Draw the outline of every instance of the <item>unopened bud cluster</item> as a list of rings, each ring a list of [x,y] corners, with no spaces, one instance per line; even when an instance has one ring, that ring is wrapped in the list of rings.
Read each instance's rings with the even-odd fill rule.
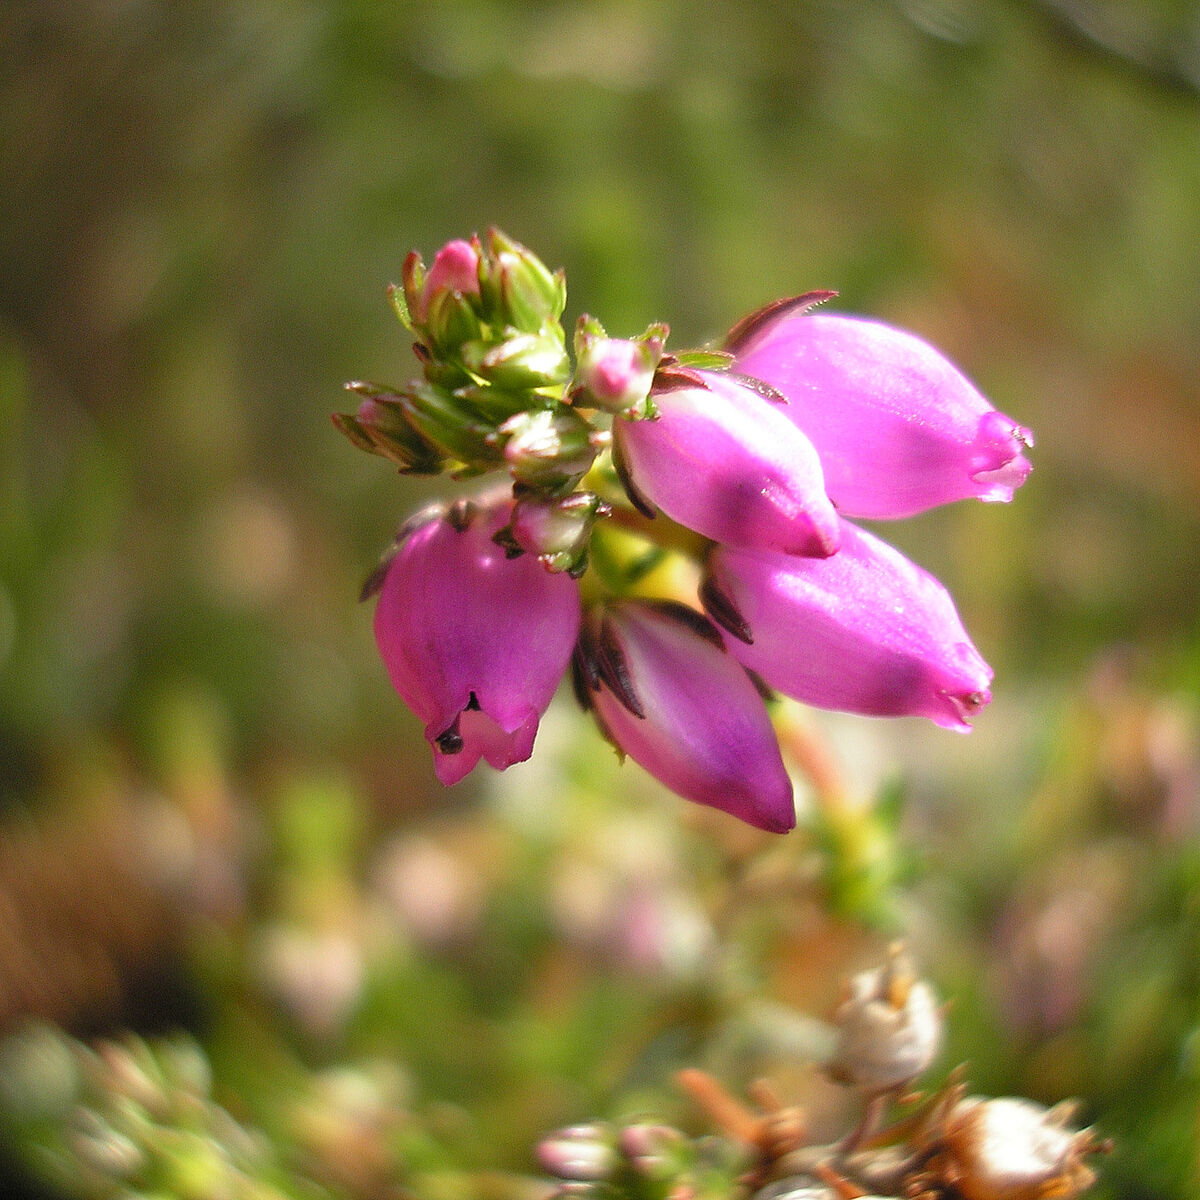
[[[413,474],[501,475],[506,485],[407,523],[364,595],[379,594],[375,626],[380,650],[396,689],[425,724],[439,779],[453,784],[483,759],[499,769],[528,758],[541,716],[569,665],[577,697],[616,747],[677,793],[778,833],[795,825],[792,788],[762,695],[769,689],[817,706],[876,716],[920,716],[961,732],[990,700],[991,670],[972,643],[944,586],[851,518],[897,518],[959,499],[1009,500],[1028,473],[1029,432],[995,410],[958,370],[923,340],[874,321],[811,311],[834,293],[813,292],[769,305],[736,325],[719,351],[667,352],[665,323],[632,338],[614,338],[591,316],[580,317],[569,351],[564,327],[565,281],[526,249],[496,230],[443,246],[429,266],[411,253],[390,299],[412,338],[419,374],[400,387],[354,381],[359,409],[333,418],[351,442]],[[665,601],[640,591],[641,563],[671,552],[691,556],[700,588]]]
[[[802,1109],[781,1105],[765,1085],[758,1085],[759,1111],[749,1109],[702,1071],[682,1071],[679,1079],[724,1136],[693,1139],[672,1127],[641,1122],[621,1128],[601,1123],[571,1127],[545,1138],[536,1151],[542,1167],[559,1181],[554,1196],[638,1200],[662,1197],[767,1200],[1076,1200],[1096,1181],[1088,1159],[1108,1148],[1088,1130],[1075,1129],[1071,1104],[1048,1109],[1025,1099],[969,1097],[955,1075],[931,1096],[911,1092],[912,1085],[932,1065],[940,1039],[940,1017],[930,985],[916,977],[907,955],[895,947],[883,965],[855,976],[833,1018],[838,1048],[825,1069],[832,1078],[859,1091],[865,1105],[859,1124],[836,1142],[814,1143],[807,1138],[809,1122]]]
[[[32,1027],[5,1048],[10,1090],[19,1085],[26,1110],[54,1118],[36,1132],[42,1153],[36,1165],[40,1174],[68,1195],[137,1197],[175,1197],[179,1200],[284,1200],[293,1193],[283,1184],[284,1173],[267,1138],[239,1123],[211,1098],[209,1063],[199,1047],[184,1036],[152,1045],[132,1035],[89,1048],[48,1027]]]
[[[396,389],[359,380],[346,385],[363,399],[355,413],[335,414],[334,421],[356,446],[392,460],[403,473],[469,476],[492,471],[508,471],[517,501],[512,528],[504,534],[513,553],[531,552],[551,571],[582,572],[591,524],[603,509],[597,497],[575,490],[609,440],[565,400],[572,369],[561,320],[567,294],[562,272],[551,273],[538,258],[494,228],[485,239],[455,240],[442,247],[428,269],[416,251],[405,260],[401,284],[388,292],[397,315],[414,337],[413,347],[423,375]]]

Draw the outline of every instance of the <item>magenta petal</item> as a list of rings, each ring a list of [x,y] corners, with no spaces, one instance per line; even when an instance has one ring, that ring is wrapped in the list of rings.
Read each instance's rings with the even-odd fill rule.
[[[493,768],[501,770],[530,758],[540,718],[541,712],[531,709],[524,721],[514,729],[505,730],[483,711],[466,711],[460,716],[458,730],[463,742],[463,750],[453,753],[444,753],[433,737],[429,738],[433,746],[435,771],[440,782],[447,786],[454,784],[470,773],[481,757]]]
[[[1008,501],[1032,468],[1022,452],[1033,443],[1031,433],[994,409],[958,369],[926,342],[906,332],[862,318],[823,314],[787,314],[755,331],[738,353],[737,370],[761,379],[785,395],[790,403],[782,410],[808,435],[820,455],[827,491],[843,515],[873,518],[905,517],[946,502],[967,498]]]
[[[776,550],[787,554],[831,554],[837,549],[837,516],[825,492],[820,462],[810,440],[783,414],[783,409],[727,376],[705,372],[705,387],[685,387],[653,395],[660,416],[647,420],[617,420],[614,424],[614,442],[638,493],[677,522],[709,538],[733,545]]]
[[[728,649],[745,665],[783,693],[813,705],[878,716],[922,715],[945,727],[969,731],[969,717],[989,702],[992,672],[971,643],[948,592],[937,580],[873,535],[843,521],[841,549],[836,556],[818,560],[717,548],[709,562],[710,582],[744,619],[753,640],[750,644],[727,634]]]
[[[684,620],[673,607],[630,601],[609,606],[601,619],[600,638],[615,648],[644,716],[637,716],[603,683],[591,698],[602,724],[618,747],[673,791],[687,799],[725,811],[757,827],[774,832],[787,832],[795,823],[792,789],[763,700],[740,665],[715,642],[695,630],[698,613]]]
[[[540,716],[548,705],[568,663],[581,621],[577,584],[565,574],[550,574],[530,555],[509,559],[491,537],[510,520],[512,505],[509,501],[477,514],[465,529],[442,517],[431,520],[405,537],[388,568],[376,606],[375,629],[378,646],[395,689],[425,724],[440,780],[454,783],[472,769],[481,757],[500,769],[529,757]]]

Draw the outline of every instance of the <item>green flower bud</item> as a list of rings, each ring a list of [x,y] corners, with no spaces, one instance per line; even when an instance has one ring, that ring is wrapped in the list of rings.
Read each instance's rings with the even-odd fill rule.
[[[462,345],[462,361],[474,375],[500,388],[532,390],[557,389],[568,379],[570,368],[560,327],[549,325],[537,333],[518,333],[497,344],[491,345],[477,341]]]
[[[406,419],[431,443],[460,464],[463,473],[473,473],[490,469],[501,464],[504,456],[496,448],[496,428],[483,421],[460,397],[429,384],[416,381],[402,397]]]
[[[510,390],[485,383],[469,385],[453,389],[454,397],[481,421],[497,428],[514,416],[532,409],[541,409],[547,406],[547,398],[523,389]]]
[[[406,416],[406,401],[402,395],[369,382],[355,381],[346,385],[347,389],[364,397],[356,414],[336,413],[331,416],[335,425],[356,447],[392,460],[405,474],[438,474],[445,466],[445,455],[419,433]]]
[[[423,328],[428,347],[435,359],[452,361],[461,355],[463,344],[478,340],[483,332],[483,326],[476,310],[477,294],[465,294],[455,290],[441,290],[433,293],[429,299]]]
[[[561,271],[553,273],[529,250],[494,227],[489,230],[487,250],[480,269],[480,289],[485,317],[496,324],[512,326],[523,332],[537,332],[547,323],[558,323],[565,306],[566,293],[565,278]]]
[[[518,413],[500,427],[499,434],[504,435],[503,454],[517,483],[531,491],[557,496],[571,491],[590,468],[604,440],[585,419],[563,404],[554,408]]]
[[[480,245],[475,237],[470,242],[455,240],[444,246],[436,255],[432,266],[427,270],[418,252],[413,251],[407,256],[402,270],[403,288],[403,309],[399,303],[399,298],[392,294],[393,304],[406,327],[422,333],[436,322],[434,308],[453,296],[468,303],[479,296]]]
[[[577,492],[558,499],[546,499],[535,496],[520,497],[514,508],[511,524],[495,538],[499,544],[533,554],[551,572],[565,571],[577,576],[586,568],[588,546],[595,521],[611,512],[608,505],[591,493]]]

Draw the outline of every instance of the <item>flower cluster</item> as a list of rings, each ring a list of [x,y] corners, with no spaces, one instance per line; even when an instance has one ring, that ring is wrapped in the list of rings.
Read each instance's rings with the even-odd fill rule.
[[[862,318],[811,312],[833,293],[811,293],[767,306],[735,326],[721,351],[667,353],[664,324],[635,339],[610,338],[593,317],[580,318],[570,359],[561,322],[566,284],[528,251],[496,230],[444,246],[429,267],[410,254],[392,304],[411,334],[423,374],[400,389],[355,381],[359,409],[333,418],[352,442],[411,473],[508,474],[512,486],[428,511],[406,524],[363,596],[378,594],[375,636],[395,688],[424,723],[440,780],[456,783],[482,758],[499,769],[529,757],[539,720],[569,664],[578,698],[615,746],[680,795],[779,833],[794,826],[792,792],[763,697],[768,688],[813,705],[879,716],[919,715],[958,731],[989,701],[991,676],[941,583],[847,518],[897,519],[956,499],[1008,500],[1028,474],[1031,433],[1000,413],[940,353],[908,333]],[[702,572],[698,592],[673,600],[650,599],[637,585],[645,563],[666,552],[691,555]],[[643,539],[649,553],[625,562],[608,529]]]

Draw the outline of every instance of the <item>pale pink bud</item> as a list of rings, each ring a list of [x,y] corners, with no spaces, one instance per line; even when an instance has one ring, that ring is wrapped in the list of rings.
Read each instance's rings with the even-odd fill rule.
[[[992,673],[967,636],[949,593],[938,581],[881,540],[847,522],[842,522],[840,551],[828,559],[805,558],[719,547],[711,554],[703,598],[710,615],[728,630],[727,645],[738,660],[784,694],[820,707],[879,716],[922,715],[947,728],[969,731],[969,717],[989,702]]]
[[[402,538],[383,579],[375,614],[376,640],[395,689],[424,723],[426,735],[434,750],[436,774],[443,784],[454,784],[468,773],[482,757],[499,770],[529,757],[539,722],[569,661],[580,623],[580,602],[577,585],[567,574],[550,574],[531,556],[508,557],[492,537],[512,519],[510,500],[476,512],[459,506],[426,522]]]
[[[590,389],[595,396],[608,402],[623,401],[631,389],[631,384],[639,385],[633,391],[648,392],[653,371],[645,368],[642,361],[642,348],[633,342],[621,339],[605,339],[596,348],[595,357],[589,377]]]
[[[586,316],[580,319],[575,338],[577,364],[572,399],[574,403],[594,407],[611,413],[642,417],[650,410],[648,399],[655,373],[662,356],[663,344],[667,331],[666,326],[653,326],[638,340],[615,339],[604,336],[598,324]]]
[[[609,1127],[599,1124],[585,1124],[564,1128],[543,1139],[537,1146],[537,1156],[543,1167],[560,1178],[581,1181],[605,1180],[615,1173],[621,1164],[621,1158],[614,1144],[614,1133]]]
[[[718,633],[698,612],[668,602],[622,601],[594,611],[586,623],[576,660],[576,688],[582,702],[593,708],[601,726],[617,747],[681,797],[725,811],[770,832],[786,832],[795,825],[792,790],[763,700],[744,670],[723,648]]]
[[[711,539],[736,546],[775,550],[788,554],[829,555],[838,548],[838,518],[827,496],[817,453],[807,438],[784,414],[785,408],[741,384],[736,377],[716,372],[695,371],[696,384],[654,393],[657,418],[613,422],[614,453],[635,501],[658,508],[679,523]]]
[[[972,497],[992,501],[1008,501],[1033,468],[1022,452],[1034,443],[1031,432],[996,410],[957,368],[927,343],[909,333],[863,318],[802,311],[783,303],[740,325],[730,345],[738,371],[762,380],[786,396],[788,403],[782,410],[811,440],[820,455],[828,494],[843,515],[870,518],[904,517],[950,501]]]

